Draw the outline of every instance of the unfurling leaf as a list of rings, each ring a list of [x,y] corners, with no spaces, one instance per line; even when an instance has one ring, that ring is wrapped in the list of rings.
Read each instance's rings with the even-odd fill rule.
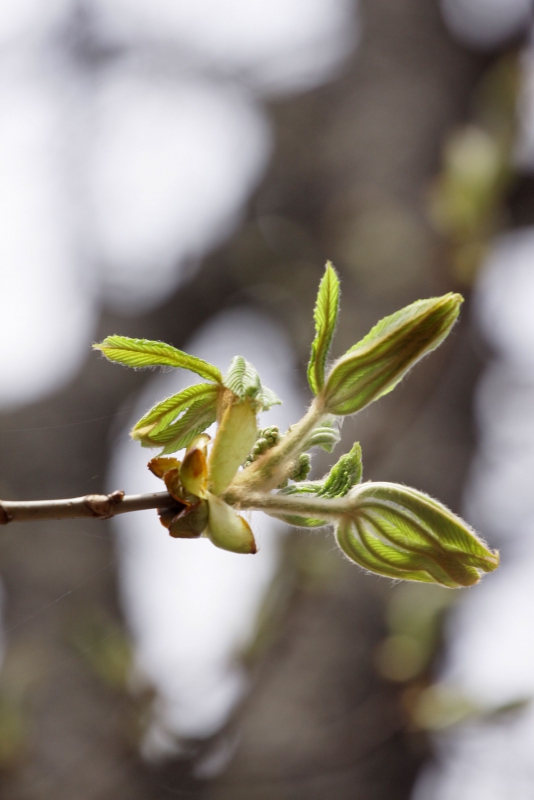
[[[360,444],[356,442],[348,453],[342,456],[339,460],[332,468],[324,480],[317,494],[321,497],[334,499],[346,496],[352,487],[361,482],[363,469],[362,464],[362,453]]]
[[[385,483],[367,483],[351,491],[351,512],[338,523],[336,534],[339,546],[349,558],[370,571],[393,578],[436,583],[452,588],[473,585],[479,581],[481,572],[490,572],[497,568],[499,561],[498,553],[489,550],[466,523],[439,503],[421,492],[398,485]]]
[[[207,497],[209,508],[209,519],[207,534],[213,544],[222,549],[244,554],[256,554],[257,549],[253,534],[246,520],[235,512],[233,508],[225,503],[222,499],[208,492]]]
[[[228,487],[238,469],[247,458],[256,439],[257,431],[256,416],[249,400],[245,400],[232,403],[226,407],[215,437],[209,460],[209,489],[214,494],[219,495]]]
[[[202,383],[195,384],[176,394],[163,400],[147,412],[134,426],[131,433],[132,439],[141,440],[148,436],[158,434],[174,421],[178,415],[199,400],[206,400],[210,403],[215,403],[221,390],[218,385]]]
[[[189,446],[194,439],[203,432],[216,420],[217,410],[215,402],[205,398],[192,404],[178,420],[157,434],[138,437],[144,447],[163,447],[162,454],[172,453]]]
[[[318,394],[323,387],[326,362],[337,323],[339,308],[339,298],[340,290],[338,276],[331,262],[327,262],[325,272],[320,284],[314,314],[316,335],[312,345],[310,359],[307,372],[310,388],[314,394]]]
[[[218,368],[199,358],[188,354],[170,345],[161,342],[142,339],[136,339],[118,335],[109,336],[100,344],[94,344],[93,348],[99,350],[111,361],[135,368],[162,366],[186,369],[218,384],[222,384],[222,374]]]
[[[248,399],[252,404],[256,412],[262,411],[266,411],[274,405],[281,404],[280,400],[272,390],[262,386],[260,377],[254,366],[241,356],[235,356],[232,360],[230,367],[224,381],[224,386],[230,390],[235,396],[242,400]]]
[[[335,415],[353,414],[380,397],[391,391],[417,361],[434,349],[446,338],[457,318],[463,298],[457,294],[450,293],[442,297],[418,301],[379,322],[364,339],[355,345],[333,365],[323,393],[326,410]]]
[[[320,447],[327,452],[331,453],[336,445],[340,440],[340,434],[335,420],[332,418],[323,420],[321,424],[313,430],[305,445],[305,450],[315,447]]]

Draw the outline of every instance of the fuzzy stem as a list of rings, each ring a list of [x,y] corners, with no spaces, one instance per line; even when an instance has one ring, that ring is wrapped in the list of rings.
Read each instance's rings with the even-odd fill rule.
[[[19,521],[70,519],[87,517],[105,519],[127,512],[176,506],[176,502],[169,493],[165,492],[125,496],[123,491],[116,491],[108,495],[99,495],[93,494],[75,498],[56,500],[28,501],[0,501],[0,524]]]
[[[226,502],[242,510],[260,510],[268,514],[311,517],[316,517],[327,520],[333,521],[351,512],[351,503],[345,498],[337,498],[333,499],[298,495],[273,494],[261,492],[252,492],[236,490],[232,485],[223,496]]]
[[[269,450],[244,470],[237,473],[230,487],[240,490],[246,487],[247,491],[258,489],[265,490],[273,489],[285,479],[292,463],[305,448],[306,443],[311,433],[327,414],[322,404],[316,398],[302,419],[292,427],[282,439],[279,444]]]

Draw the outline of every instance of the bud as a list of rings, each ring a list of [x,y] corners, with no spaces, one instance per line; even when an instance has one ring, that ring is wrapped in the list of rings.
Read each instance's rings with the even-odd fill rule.
[[[197,538],[203,533],[207,526],[209,517],[209,510],[207,500],[201,500],[198,502],[180,511],[167,523],[164,516],[160,513],[160,520],[165,527],[168,527],[170,535],[174,538]]]
[[[233,552],[245,554],[253,554],[258,552],[252,531],[245,519],[237,514],[234,510],[220,498],[208,492],[207,497],[209,508],[209,522],[207,530],[207,534],[213,544],[220,548]]]
[[[348,557],[369,571],[392,578],[435,583],[451,588],[473,585],[480,580],[481,572],[492,572],[499,564],[498,552],[489,550],[466,523],[442,505],[423,493],[396,484],[382,483],[365,483],[353,489],[346,498],[350,500],[350,511],[338,524],[336,535],[339,546]]]
[[[226,407],[215,437],[209,461],[209,487],[212,494],[220,495],[229,485],[238,469],[247,458],[256,440],[257,434],[256,416],[249,400],[245,400],[232,403]]]
[[[446,338],[457,318],[463,298],[457,294],[450,293],[441,297],[418,301],[379,322],[364,339],[355,345],[332,366],[323,394],[326,411],[338,415],[353,414],[393,389],[416,362],[434,349]]]
[[[203,434],[196,438],[187,450],[180,468],[180,479],[183,486],[190,493],[198,497],[205,497],[207,485],[207,446],[210,438],[207,434]]]

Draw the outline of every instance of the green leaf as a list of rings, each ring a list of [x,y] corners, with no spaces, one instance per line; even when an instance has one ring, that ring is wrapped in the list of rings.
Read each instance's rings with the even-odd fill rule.
[[[199,434],[203,432],[216,420],[217,410],[215,401],[210,402],[204,399],[192,404],[177,421],[156,434],[140,438],[142,445],[146,447],[163,447],[162,454],[169,454],[187,447]]]
[[[255,367],[242,356],[235,356],[232,360],[230,367],[224,381],[224,385],[234,393],[240,399],[255,397],[262,389],[260,377]]]
[[[314,314],[316,336],[312,344],[307,373],[310,388],[316,396],[323,388],[326,362],[338,319],[340,289],[338,276],[332,264],[328,260],[324,275],[320,283]]]
[[[328,499],[340,498],[346,496],[355,485],[361,482],[362,474],[362,464],[361,447],[359,443],[355,443],[349,453],[343,455],[326,476],[321,481],[304,481],[298,484],[293,484],[280,490],[281,495],[311,495]]]
[[[234,393],[236,396],[242,400],[246,398],[252,401],[256,411],[265,411],[274,405],[281,404],[280,400],[273,391],[262,385],[260,377],[255,367],[242,356],[235,356],[232,360],[230,367],[224,381],[224,386]]]
[[[154,435],[160,432],[176,419],[178,415],[200,399],[207,399],[216,402],[220,389],[216,384],[195,384],[176,394],[167,398],[156,405],[141,418],[132,429],[131,436],[135,439],[141,439],[147,435]]]
[[[442,297],[418,301],[379,322],[366,337],[353,347],[333,365],[324,390],[325,406],[329,412],[338,415],[352,414],[392,390],[415,363],[438,346],[446,337],[456,321],[463,298],[457,294],[450,293]]]
[[[346,518],[336,527],[336,539],[340,548],[348,558],[370,572],[394,579],[400,579],[432,583],[433,579],[426,571],[419,569],[408,563],[409,559],[402,565],[398,564],[392,565],[386,560],[371,552],[362,542],[354,523]]]
[[[498,553],[490,551],[466,523],[442,505],[423,493],[396,484],[382,483],[366,483],[350,491],[351,510],[338,526],[337,533],[338,544],[348,557],[367,569],[389,577],[438,583],[450,588],[473,585],[479,581],[481,572],[490,572],[499,565]]]
[[[324,420],[321,425],[314,429],[306,443],[304,449],[307,450],[313,447],[320,447],[327,452],[331,453],[336,445],[340,440],[339,430],[334,419]]]
[[[324,480],[321,487],[318,492],[318,496],[331,499],[343,497],[348,494],[351,488],[361,482],[363,469],[362,464],[362,453],[360,443],[355,443],[349,452],[341,457],[331,470]]]
[[[162,366],[187,369],[199,375],[204,378],[222,384],[222,375],[218,368],[199,358],[188,354],[163,342],[140,339],[135,339],[123,336],[114,335],[108,337],[100,344],[93,345],[93,348],[99,350],[111,361],[135,368]]]
[[[262,386],[262,387],[256,398],[260,406],[261,406],[259,410],[264,411],[269,410],[272,406],[277,405],[281,405],[282,401],[278,397],[272,390],[266,387]]]

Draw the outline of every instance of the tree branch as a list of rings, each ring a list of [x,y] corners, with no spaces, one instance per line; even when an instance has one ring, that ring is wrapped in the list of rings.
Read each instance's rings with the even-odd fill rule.
[[[162,492],[138,495],[127,495],[122,491],[116,491],[107,495],[90,494],[82,497],[56,500],[30,501],[0,501],[0,524],[4,525],[10,522],[59,519],[92,518],[107,519],[116,515],[129,512],[150,509],[168,508],[176,506],[177,510],[182,507],[168,492]]]

